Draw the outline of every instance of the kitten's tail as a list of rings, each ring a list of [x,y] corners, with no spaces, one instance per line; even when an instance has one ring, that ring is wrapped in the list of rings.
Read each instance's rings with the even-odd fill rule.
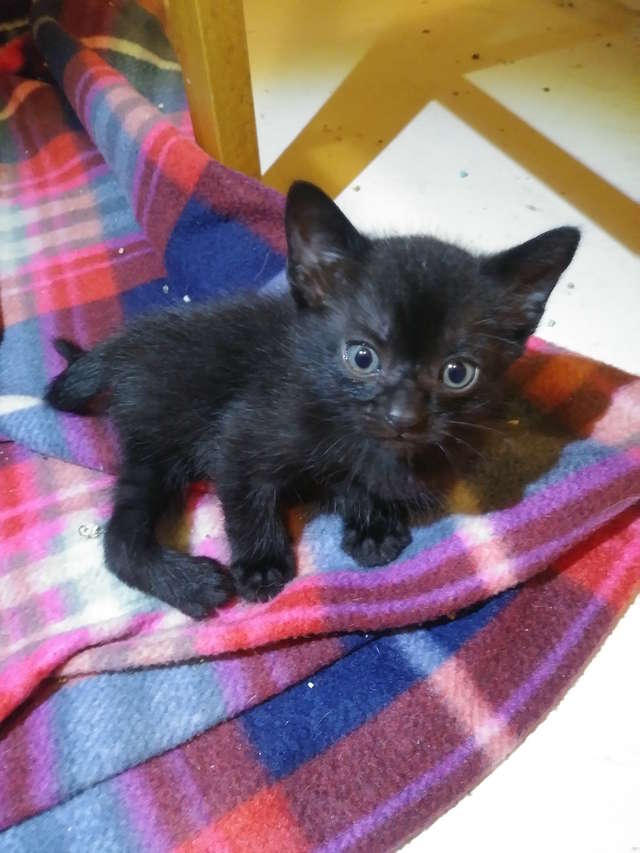
[[[44,398],[54,409],[79,414],[92,414],[91,402],[109,386],[103,346],[99,346],[89,351],[85,351],[72,342],[62,338],[54,340],[54,347],[68,362],[68,366],[47,387]]]

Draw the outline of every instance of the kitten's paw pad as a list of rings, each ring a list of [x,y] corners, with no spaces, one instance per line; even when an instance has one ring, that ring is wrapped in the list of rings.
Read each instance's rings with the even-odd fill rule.
[[[395,528],[383,532],[373,529],[346,526],[341,547],[349,555],[361,566],[370,567],[385,565],[396,559],[412,540],[411,530],[405,525],[399,525]]]
[[[281,559],[264,560],[257,562],[240,562],[232,564],[231,571],[235,580],[236,590],[239,595],[246,600],[254,602],[264,602],[274,597],[294,575],[294,568],[293,559]]]
[[[172,559],[171,572],[167,580],[167,588],[163,592],[162,599],[177,609],[194,619],[201,620],[209,616],[221,605],[227,602],[235,593],[233,582],[230,576],[221,571],[220,564],[206,557],[195,557],[179,554]]]

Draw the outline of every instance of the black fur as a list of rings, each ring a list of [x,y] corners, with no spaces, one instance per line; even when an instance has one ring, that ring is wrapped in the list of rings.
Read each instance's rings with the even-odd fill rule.
[[[107,407],[121,438],[123,461],[105,541],[106,563],[119,578],[199,618],[237,592],[249,600],[262,600],[275,594],[294,575],[294,561],[282,514],[284,505],[320,492],[345,518],[343,548],[364,566],[391,562],[410,541],[409,508],[427,502],[429,468],[467,444],[468,432],[500,402],[502,378],[538,322],[552,288],[574,254],[580,236],[574,228],[560,228],[498,255],[480,257],[426,236],[371,239],[360,234],[327,196],[310,184],[294,183],[287,200],[288,271],[291,293],[276,296],[248,295],[220,304],[187,307],[147,317],[86,353],[66,341],[56,344],[71,364],[48,388],[47,401],[64,412],[87,413],[96,396],[108,394]],[[205,478],[216,482],[232,550],[231,579],[217,563],[160,547],[155,535],[156,522],[169,505],[179,502],[189,481]],[[451,390],[442,379],[475,374],[478,381],[467,391]],[[370,357],[377,370],[361,372]]]

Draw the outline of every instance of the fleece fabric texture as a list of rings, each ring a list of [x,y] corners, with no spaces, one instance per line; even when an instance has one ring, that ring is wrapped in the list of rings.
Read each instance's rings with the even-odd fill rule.
[[[629,509],[535,579],[451,620],[386,635],[354,638],[334,663],[335,648],[320,649],[315,664],[328,664],[310,677],[289,664],[301,650],[286,646],[280,656],[257,652],[253,674],[245,682],[247,711],[202,732],[202,726],[219,717],[220,697],[209,663],[51,683],[49,691],[4,724],[1,776],[0,851],[39,851],[44,838],[50,850],[159,851],[388,851],[397,847],[457,801],[519,744],[573,682],[639,587],[640,518]],[[281,690],[289,675],[295,683]],[[249,694],[256,684],[261,695]]]
[[[455,612],[527,579],[636,499],[640,467],[637,434],[638,381],[616,370],[533,343],[512,378],[520,393],[505,424],[506,436],[495,433],[476,469],[453,487],[440,515],[415,528],[413,543],[393,566],[363,573],[341,550],[338,518],[294,513],[299,575],[276,599],[264,605],[238,605],[199,625],[118,583],[104,569],[98,532],[107,514],[116,450],[107,422],[64,416],[45,408],[39,399],[46,381],[62,366],[50,338],[63,333],[88,346],[140,312],[186,298],[196,301],[238,288],[266,286],[283,266],[282,197],[210,160],[179,128],[186,124],[177,68],[159,26],[136,5],[73,4],[40,0],[31,8],[31,28],[53,82],[15,76],[3,78],[6,96],[2,140],[5,156],[8,238],[3,248],[9,259],[1,294],[5,329],[0,352],[1,431],[8,437],[48,457],[3,455],[2,464],[10,536],[3,545],[2,614],[6,638],[1,651],[0,715],[8,715],[54,669],[68,674],[178,661],[258,647],[297,637],[396,628]],[[200,489],[193,494],[190,545],[198,552],[227,557],[221,512],[213,491]],[[117,65],[171,114],[171,122],[124,78]],[[167,77],[166,97],[159,82]]]
[[[0,52],[0,141],[3,238],[0,305],[0,466],[0,717],[0,850],[36,850],[47,837],[53,850],[92,849],[98,837],[104,850],[390,849],[450,806],[518,744],[571,683],[638,589],[640,536],[635,508],[640,479],[638,379],[534,340],[513,373],[514,398],[502,434],[493,437],[476,467],[444,496],[442,513],[414,529],[414,541],[393,567],[362,572],[342,552],[337,518],[292,513],[300,577],[264,606],[238,604],[200,625],[119,584],[103,567],[100,538],[118,451],[105,422],[60,416],[43,407],[39,398],[48,379],[62,366],[49,341],[61,333],[89,346],[142,311],[271,284],[285,266],[281,196],[207,158],[192,139],[178,67],[157,21],[132,2],[35,1],[27,27],[27,3],[11,2],[0,13],[8,46]],[[221,510],[210,487],[195,487],[182,536],[196,552],[227,557]],[[155,670],[139,667],[191,661]]]

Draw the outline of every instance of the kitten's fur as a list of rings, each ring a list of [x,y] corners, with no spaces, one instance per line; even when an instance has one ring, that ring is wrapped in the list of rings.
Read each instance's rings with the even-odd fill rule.
[[[551,290],[573,256],[580,237],[575,228],[557,228],[504,253],[477,257],[455,246],[424,236],[371,239],[360,234],[327,196],[312,185],[298,181],[289,191],[286,212],[290,293],[274,296],[249,294],[222,303],[172,310],[143,318],[87,353],[63,340],[56,345],[71,363],[46,391],[49,404],[66,412],[88,413],[95,398],[103,395],[121,440],[123,460],[105,540],[106,564],[119,578],[197,618],[204,616],[236,592],[250,600],[270,598],[295,574],[292,550],[282,518],[283,506],[319,488],[344,517],[343,548],[364,566],[391,562],[411,540],[407,510],[424,496],[431,458],[456,452],[463,428],[492,411],[501,394],[501,379],[538,323]],[[232,553],[231,577],[215,561],[163,548],[156,539],[155,524],[168,506],[181,498],[190,480],[212,479],[222,502]],[[443,366],[455,356],[479,367],[476,384],[466,392],[450,390],[443,382]],[[365,342],[372,346],[381,363],[371,375],[359,371],[370,355],[348,348],[356,364],[345,356],[345,348]],[[456,366],[446,375],[457,378],[473,368]]]

